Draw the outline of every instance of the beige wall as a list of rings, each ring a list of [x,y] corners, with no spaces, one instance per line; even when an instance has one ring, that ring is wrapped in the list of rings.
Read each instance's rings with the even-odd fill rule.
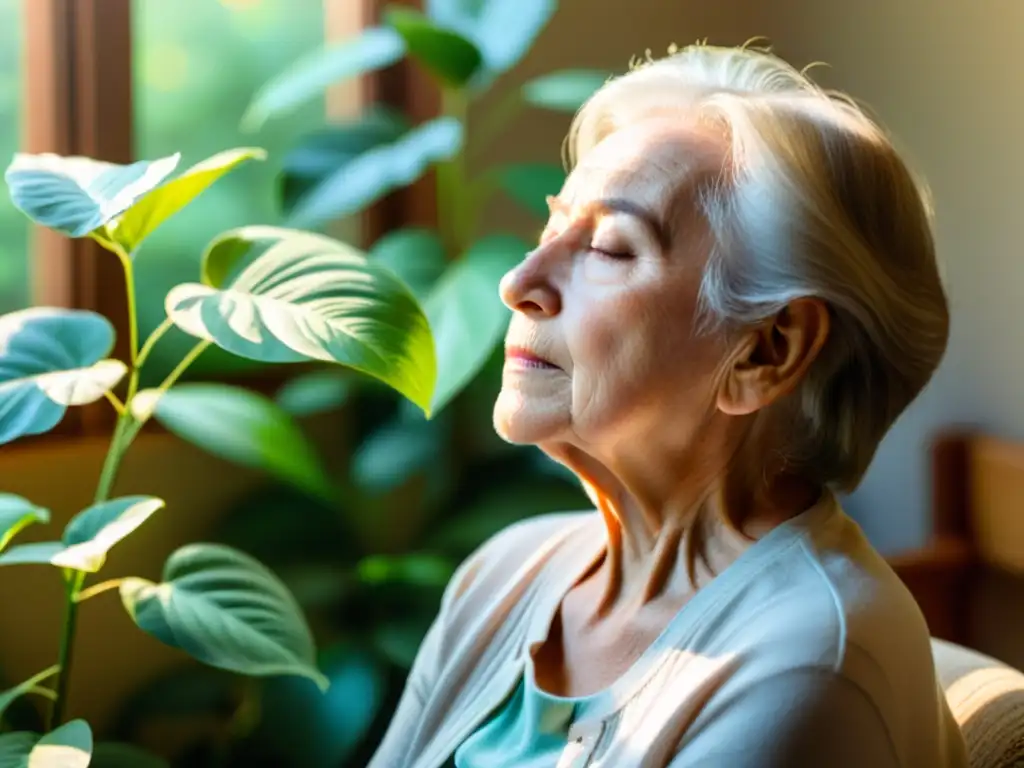
[[[1024,128],[1024,69],[1020,63],[1019,36],[1024,27],[1024,4],[1010,0],[863,0],[851,3],[823,0],[789,0],[771,4],[786,22],[771,34],[783,52],[799,63],[822,59],[832,66],[817,75],[828,86],[844,88],[869,105],[891,129],[915,165],[928,178],[935,197],[939,254],[944,266],[953,313],[950,351],[930,387],[891,432],[865,481],[847,504],[881,548],[892,549],[919,544],[928,533],[926,443],[939,428],[956,423],[971,424],[1014,439],[1024,438],[1024,357],[1019,353],[1024,332],[1020,309],[1024,294],[1024,262],[1019,251],[1024,231],[1024,150],[1020,149]]]
[[[1019,148],[1024,134],[1024,68],[1020,63],[1019,41],[1024,25],[1024,4],[1013,0],[721,0],[564,0],[562,12],[546,31],[533,54],[509,80],[517,81],[561,66],[624,67],[630,56],[650,47],[657,56],[671,42],[682,44],[706,37],[713,43],[737,44],[756,36],[768,36],[779,53],[799,66],[822,60],[831,66],[817,69],[815,77],[827,86],[847,90],[874,110],[931,184],[936,199],[939,254],[945,266],[953,313],[950,352],[931,386],[890,433],[863,485],[846,503],[881,550],[893,551],[922,544],[928,533],[926,444],[938,428],[955,422],[976,424],[1001,435],[1024,438],[1024,356],[1019,351],[1024,331],[1019,306],[1024,295],[1024,260],[1017,254],[1024,226],[1024,149]],[[557,115],[530,115],[511,128],[513,139],[496,149],[488,159],[556,159],[568,119]]]

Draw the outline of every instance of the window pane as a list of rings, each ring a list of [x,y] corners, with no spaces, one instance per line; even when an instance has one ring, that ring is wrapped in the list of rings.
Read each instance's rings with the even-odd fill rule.
[[[150,159],[182,152],[181,169],[224,149],[241,146],[261,146],[269,152],[269,161],[250,164],[222,178],[187,208],[165,223],[143,246],[136,261],[140,324],[143,337],[164,319],[163,297],[177,283],[197,281],[200,256],[205,245],[221,231],[242,225],[280,223],[275,181],[284,154],[302,135],[324,125],[324,99],[309,104],[295,114],[272,121],[256,134],[241,133],[238,124],[253,93],[272,76],[324,41],[324,9],[321,0],[133,0],[133,61],[136,157]],[[144,374],[148,384],[160,380],[195,342],[173,330],[156,348]],[[250,369],[256,364],[214,351],[206,354],[190,371],[203,375]]]
[[[0,160],[5,168],[20,145],[21,136],[22,64],[22,0],[0,0]],[[15,209],[5,191],[0,197],[0,313],[26,307],[30,302],[28,243],[29,225],[27,219]]]

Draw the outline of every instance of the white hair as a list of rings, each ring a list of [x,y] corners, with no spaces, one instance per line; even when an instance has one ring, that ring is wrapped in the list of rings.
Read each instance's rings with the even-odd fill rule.
[[[771,318],[796,299],[814,297],[826,302],[831,314],[831,330],[825,345],[796,392],[769,410],[768,417],[781,417],[789,439],[781,451],[788,467],[821,484],[848,491],[859,483],[888,428],[926,385],[944,354],[948,337],[948,307],[936,262],[930,201],[882,128],[845,96],[819,88],[803,73],[767,51],[751,48],[722,48],[697,44],[655,61],[649,60],[605,84],[577,113],[565,145],[570,167],[607,135],[642,118],[679,114],[722,129],[730,141],[722,172],[698,186],[697,205],[714,239],[701,287],[699,328],[722,327],[741,330]]]

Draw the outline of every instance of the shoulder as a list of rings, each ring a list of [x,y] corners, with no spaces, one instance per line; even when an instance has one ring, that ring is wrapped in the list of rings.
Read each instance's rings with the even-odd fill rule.
[[[525,566],[546,562],[556,552],[565,546],[574,533],[592,524],[597,517],[593,511],[551,513],[528,518],[507,527],[484,542],[462,563],[453,576],[446,591],[441,613],[449,613],[467,602],[476,602],[480,596],[494,595],[497,589],[515,579]]]
[[[743,622],[753,628],[758,638],[771,640],[763,646],[779,653],[783,667],[788,656],[795,668],[810,663],[853,676],[858,682],[865,655],[872,658],[878,666],[897,668],[928,655],[930,636],[921,611],[904,584],[867,540],[855,522],[848,518],[836,504],[833,514],[787,538],[773,561],[760,573],[752,575],[743,591]]]

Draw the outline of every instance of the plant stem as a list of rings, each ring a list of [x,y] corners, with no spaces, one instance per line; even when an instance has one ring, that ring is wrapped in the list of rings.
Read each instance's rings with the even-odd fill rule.
[[[132,367],[136,369],[139,352],[139,337],[134,278],[134,272],[132,258],[123,248],[118,247],[117,254],[122,264],[125,280],[130,343],[130,359]]]
[[[450,258],[457,258],[467,246],[472,233],[473,212],[466,192],[465,149],[465,137],[468,124],[468,100],[466,92],[460,89],[445,89],[442,94],[442,112],[444,116],[456,118],[463,126],[464,133],[463,146],[456,155],[438,166],[436,174],[437,186],[438,227]]]
[[[138,325],[132,259],[119,245],[116,251],[124,271],[130,338],[130,374],[127,393],[120,410],[112,438],[101,472],[94,498],[94,504],[106,501],[110,495],[124,454],[134,436],[129,428],[134,421],[130,412],[131,401],[137,392],[139,381],[138,355]],[[55,694],[47,723],[47,731],[62,725],[72,667],[78,607],[78,599],[86,577],[85,572],[65,568],[65,601],[59,649],[59,667],[53,689]],[[111,402],[119,402],[115,397]]]
[[[73,660],[73,650],[78,606],[75,598],[83,583],[85,576],[85,572],[67,570],[65,574],[66,586],[66,597],[58,661],[60,667],[57,676],[47,730],[52,730],[62,723],[66,704],[71,665]]]

